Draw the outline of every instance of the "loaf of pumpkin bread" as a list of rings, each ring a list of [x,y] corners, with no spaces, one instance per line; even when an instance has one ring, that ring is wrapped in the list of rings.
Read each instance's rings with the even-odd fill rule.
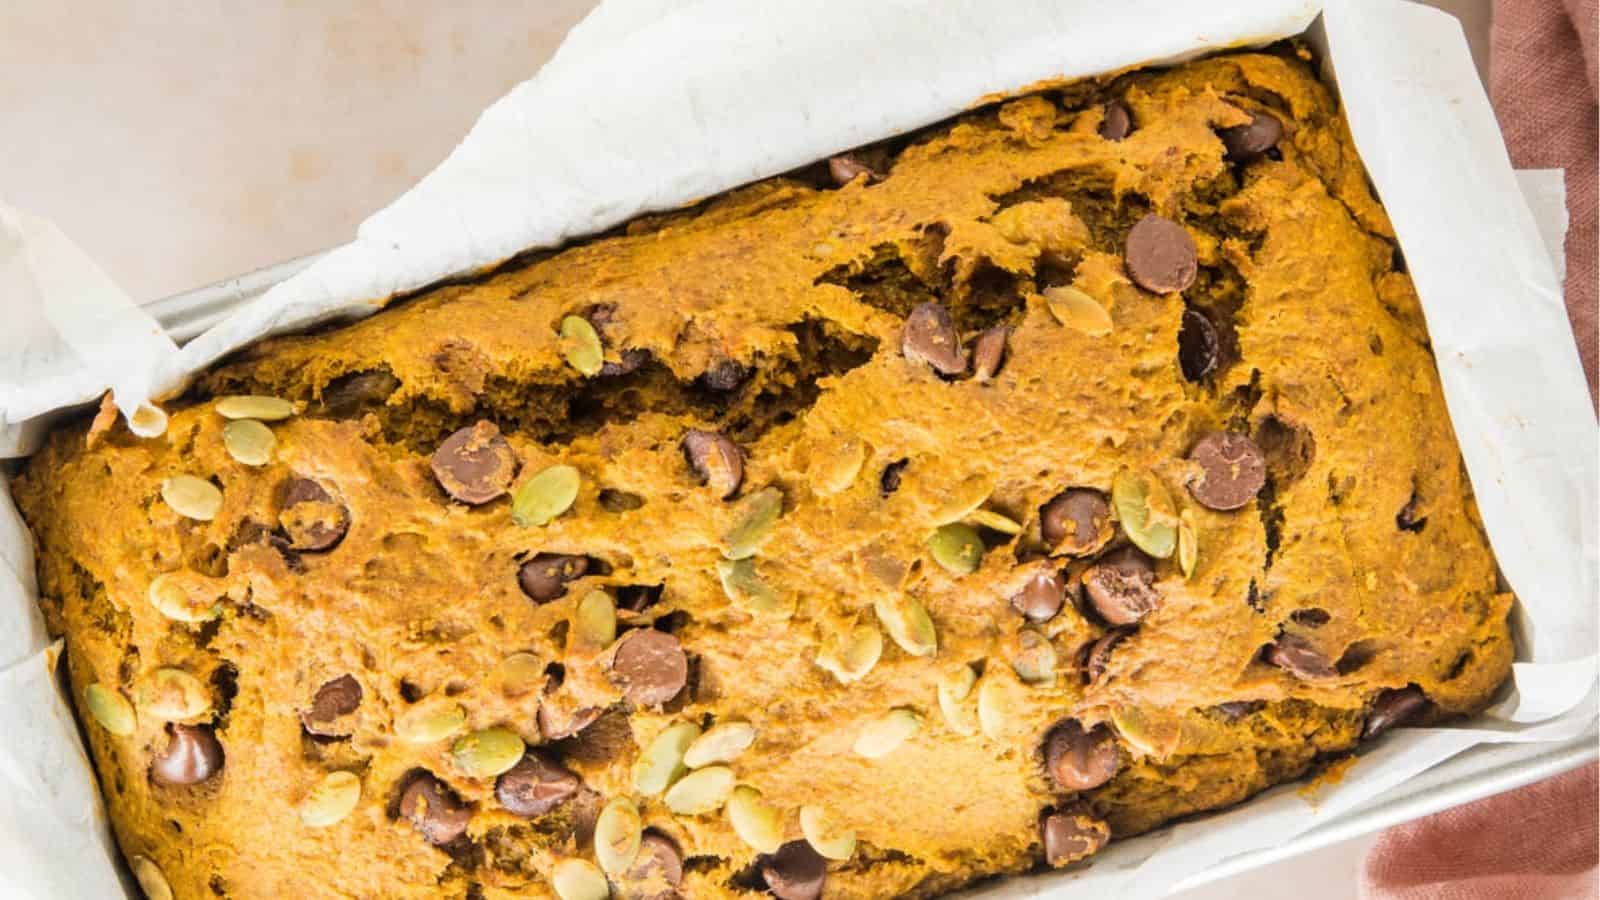
[[[16,476],[12,489],[37,542],[42,608],[65,644],[72,686],[118,842],[152,898],[871,898],[935,896],[987,877],[1084,864],[1109,841],[1232,803],[1341,759],[1389,728],[1478,713],[1509,674],[1508,611],[1448,420],[1416,294],[1337,106],[1298,46],[1283,46],[1045,89],[463,282],[397,300],[366,320],[260,343],[207,372],[169,403],[165,436],[140,440],[107,415],[64,424]]]

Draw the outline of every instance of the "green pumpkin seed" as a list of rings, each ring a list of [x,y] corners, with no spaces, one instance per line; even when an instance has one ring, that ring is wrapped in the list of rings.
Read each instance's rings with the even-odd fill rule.
[[[560,323],[563,356],[568,363],[587,378],[599,374],[604,362],[602,345],[598,334],[592,324],[584,318],[576,316],[566,316]]]
[[[935,653],[937,649],[937,634],[933,621],[921,603],[912,598],[906,597],[898,600],[880,599],[874,602],[875,613],[893,641],[911,656],[926,656]]]
[[[748,722],[730,721],[714,725],[693,741],[685,750],[683,761],[689,767],[695,769],[715,763],[726,763],[736,758],[753,743],[756,732],[755,727]]]
[[[153,671],[142,680],[136,692],[136,703],[139,711],[157,720],[181,722],[197,720],[211,711],[211,698],[204,684],[196,677],[181,669],[173,668],[160,668]]]
[[[784,831],[781,815],[777,809],[765,801],[760,791],[747,785],[738,785],[732,791],[725,804],[728,821],[736,834],[744,843],[761,853],[775,853],[783,843]]]
[[[744,498],[739,506],[735,523],[724,535],[725,550],[723,556],[729,560],[741,560],[753,556],[770,537],[782,512],[783,492],[775,486],[768,486]]]
[[[1112,495],[1113,503],[1123,530],[1137,547],[1154,558],[1168,558],[1173,554],[1176,542],[1177,513],[1170,494],[1158,478],[1151,473],[1139,474],[1124,470],[1113,478]]]
[[[1157,714],[1149,714],[1136,707],[1121,706],[1113,708],[1110,720],[1127,745],[1141,754],[1158,758],[1164,758],[1176,750],[1182,736],[1181,721]]]
[[[556,862],[552,870],[551,879],[552,886],[560,900],[609,900],[610,888],[606,876],[593,864],[581,859],[567,858]]]
[[[136,730],[137,718],[133,707],[119,690],[99,683],[87,685],[84,692],[85,704],[92,717],[97,722],[110,733],[117,736],[131,735]]]
[[[168,882],[160,867],[149,858],[141,855],[134,855],[128,861],[146,900],[173,900],[174,895]]]
[[[970,695],[978,677],[972,666],[963,664],[942,677],[937,686],[937,699],[942,714],[948,727],[957,734],[968,735],[975,733],[977,728],[973,712],[966,707],[965,702]]]
[[[214,408],[218,414],[230,420],[241,420],[250,419],[262,421],[278,421],[288,418],[294,414],[294,406],[288,401],[277,397],[257,395],[234,395],[218,398]]]
[[[853,484],[864,464],[866,456],[866,444],[857,437],[848,436],[835,446],[817,448],[811,458],[808,474],[812,489],[820,496],[832,496],[843,492]]]
[[[617,617],[615,604],[611,596],[603,590],[596,589],[586,594],[577,604],[570,633],[570,642],[573,648],[591,651],[597,651],[608,646],[616,639]]]
[[[724,805],[733,788],[734,774],[731,768],[723,765],[713,765],[693,771],[674,783],[664,796],[665,805],[674,813],[680,815],[698,815],[713,812]]]
[[[605,804],[596,820],[593,837],[595,855],[600,867],[605,873],[615,876],[623,875],[632,867],[641,846],[643,822],[637,806],[626,797],[614,797]]]
[[[985,549],[978,532],[970,526],[962,523],[954,523],[941,526],[927,541],[930,553],[942,568],[954,575],[961,576],[973,573],[979,568]]]
[[[299,806],[300,820],[308,827],[317,828],[329,827],[346,818],[358,804],[361,794],[361,779],[351,771],[336,771],[324,776],[312,789]]]
[[[1059,323],[1090,336],[1102,336],[1113,331],[1113,322],[1109,314],[1101,304],[1083,291],[1069,286],[1059,286],[1045,289],[1043,296],[1052,315]]]
[[[1047,684],[1054,681],[1056,672],[1057,654],[1053,645],[1047,637],[1032,629],[1024,629],[1019,634],[1019,650],[1011,662],[1012,668],[1023,683],[1033,685]]]
[[[995,484],[993,477],[983,474],[977,474],[966,478],[947,489],[935,508],[930,524],[940,526],[961,521],[982,505],[992,494]]]
[[[518,652],[506,657],[500,664],[497,675],[502,692],[509,697],[521,696],[541,687],[546,680],[544,663],[537,655],[527,652]]]
[[[1025,699],[1022,695],[1024,688],[1007,667],[1002,676],[991,667],[978,686],[977,712],[980,727],[985,736],[998,743],[1011,744],[1018,740],[1026,727],[1024,715]]]
[[[920,730],[922,722],[921,717],[911,709],[897,708],[867,723],[858,735],[853,747],[854,753],[869,759],[879,759],[891,753]]]
[[[1191,510],[1185,509],[1181,514],[1177,532],[1177,556],[1181,570],[1187,580],[1192,577],[1197,566],[1198,544],[1197,530]]]
[[[459,704],[447,703],[443,704],[431,704],[414,707],[399,717],[395,724],[396,735],[403,741],[414,744],[432,743],[446,739],[456,734],[466,724],[466,712]]]
[[[632,779],[636,791],[645,796],[654,796],[664,791],[688,770],[683,761],[687,749],[701,734],[700,726],[686,722],[681,722],[670,725],[654,738],[636,760],[632,769]]]
[[[214,619],[221,614],[222,605],[213,598],[192,589],[185,577],[176,573],[165,573],[152,580],[147,593],[151,603],[163,616],[176,621],[193,624],[206,622]]]
[[[850,859],[853,855],[856,843],[855,832],[842,826],[833,816],[820,806],[807,805],[800,808],[799,815],[802,834],[815,851],[826,859],[841,861]]]
[[[851,683],[865,676],[879,661],[883,647],[882,635],[878,627],[869,622],[862,622],[833,633],[825,639],[816,659],[817,664],[834,675],[842,683]]]
[[[493,727],[472,732],[457,739],[452,746],[452,756],[458,769],[468,777],[485,779],[495,777],[514,767],[524,756],[526,747],[522,739],[517,733],[502,727]]]
[[[786,598],[780,595],[760,578],[755,569],[754,558],[718,561],[716,567],[725,595],[735,604],[754,615],[788,617],[794,613],[797,603],[793,595]]]
[[[577,469],[569,465],[557,464],[543,469],[518,487],[513,495],[512,514],[513,521],[522,526],[543,526],[566,512],[576,500],[581,482],[581,476]]]
[[[240,419],[228,422],[222,429],[223,445],[231,457],[241,464],[252,466],[262,466],[271,461],[276,441],[273,431],[260,421],[253,419]]]
[[[179,474],[165,480],[161,487],[161,496],[168,506],[181,516],[201,521],[210,521],[216,516],[222,506],[223,498],[221,491],[207,480],[188,474]]]
[[[1022,524],[1015,521],[1004,515],[994,511],[980,508],[972,511],[964,518],[967,523],[977,527],[984,528],[1003,534],[1010,535],[1020,534],[1023,529]]]

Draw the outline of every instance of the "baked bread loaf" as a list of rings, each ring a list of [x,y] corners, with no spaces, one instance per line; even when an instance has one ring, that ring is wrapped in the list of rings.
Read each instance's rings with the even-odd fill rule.
[[[52,630],[65,636],[70,675],[118,840],[151,896],[396,898],[623,897],[927,898],[984,877],[1072,863],[1173,818],[1225,806],[1340,757],[1389,726],[1479,712],[1509,674],[1508,608],[1455,445],[1414,290],[1334,101],[1295,46],[1057,87],[978,109],[950,122],[399,302],[361,322],[264,342],[205,374],[171,404],[166,436],[144,441],[106,420],[65,424],[15,478],[14,493],[37,540],[42,601]]]

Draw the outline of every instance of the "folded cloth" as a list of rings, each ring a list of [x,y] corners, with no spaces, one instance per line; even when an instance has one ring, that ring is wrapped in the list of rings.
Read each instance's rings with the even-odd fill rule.
[[[1385,831],[1369,851],[1362,871],[1360,896],[1366,900],[1572,900],[1600,896],[1596,849],[1600,831],[1597,827],[1597,766],[1592,764],[1548,780],[1462,806]]]

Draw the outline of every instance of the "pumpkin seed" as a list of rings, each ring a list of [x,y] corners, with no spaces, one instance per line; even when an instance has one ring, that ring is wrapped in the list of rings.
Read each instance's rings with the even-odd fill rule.
[[[573,858],[567,858],[556,862],[552,870],[551,879],[552,886],[560,900],[609,900],[610,888],[606,877],[597,867],[585,860]]]
[[[147,593],[151,604],[167,618],[186,623],[202,623],[216,618],[222,611],[221,603],[191,588],[185,583],[190,580],[177,573],[165,573],[152,580]]]
[[[161,487],[161,497],[173,511],[184,517],[201,521],[211,521],[221,509],[223,498],[221,491],[209,481],[193,475],[179,474],[165,480]]]
[[[1045,289],[1043,296],[1052,315],[1059,323],[1090,336],[1102,336],[1113,331],[1113,323],[1109,314],[1101,304],[1085,292],[1069,286],[1059,286]]]
[[[731,792],[725,804],[728,821],[738,837],[748,845],[760,853],[775,853],[783,843],[784,833],[781,817],[777,809],[765,801],[760,791],[747,785],[738,785]]]
[[[519,486],[513,495],[512,516],[514,523],[523,526],[543,526],[566,512],[574,503],[578,494],[581,480],[578,470],[570,465],[556,464],[545,468]]]
[[[729,560],[739,560],[753,556],[770,537],[782,510],[783,495],[781,490],[774,486],[768,486],[750,495],[741,501],[735,525],[724,534],[724,557]]]
[[[200,718],[211,710],[211,699],[205,686],[198,678],[179,668],[159,668],[148,674],[138,687],[136,701],[139,711],[161,721],[188,721]]]
[[[256,419],[240,419],[228,422],[223,428],[222,435],[224,447],[232,458],[244,465],[261,466],[271,461],[276,441],[273,431]]]
[[[119,736],[128,736],[136,730],[137,718],[133,707],[119,690],[99,683],[93,683],[86,687],[84,693],[85,705],[94,719],[111,734]]]
[[[541,687],[545,681],[544,663],[537,655],[527,652],[518,652],[506,657],[501,663],[498,669],[498,678],[502,692],[509,697],[521,696]]]
[[[902,598],[898,600],[880,599],[874,602],[874,609],[885,630],[900,648],[912,656],[924,656],[933,654],[937,649],[937,634],[933,621],[921,603],[911,598]]]
[[[616,639],[617,627],[617,616],[615,603],[607,591],[596,589],[584,595],[577,604],[573,619],[570,642],[573,648],[591,651],[598,651],[610,645]]]
[[[967,524],[953,523],[942,526],[926,541],[931,554],[946,571],[958,576],[970,574],[979,568],[984,551],[984,546],[977,530]]]
[[[129,859],[131,868],[146,900],[173,900],[174,895],[164,873],[154,861],[142,855],[135,855]]]
[[[825,640],[816,659],[817,664],[831,673],[842,683],[851,683],[865,676],[876,664],[881,656],[883,645],[881,631],[870,622],[863,622],[834,633]]]
[[[754,615],[767,615],[787,618],[796,611],[796,599],[791,596],[786,599],[769,586],[756,572],[753,558],[718,561],[716,567],[725,595],[735,604]]]
[[[638,807],[627,797],[614,797],[605,804],[596,820],[593,838],[595,855],[600,867],[606,873],[617,877],[625,873],[633,864],[641,846],[643,823]]]
[[[736,758],[753,743],[756,732],[755,727],[748,722],[738,721],[728,721],[714,725],[693,741],[684,752],[684,764],[691,768],[698,768],[714,763],[726,763]]]
[[[974,526],[988,529],[1006,535],[1013,535],[1020,534],[1023,529],[1023,525],[1000,513],[990,510],[980,508],[972,511],[965,518],[965,522]]]
[[[1136,707],[1120,706],[1112,709],[1111,720],[1118,733],[1130,747],[1145,755],[1161,758],[1165,758],[1175,751],[1182,737],[1181,722],[1173,717],[1148,713]]]
[[[1162,483],[1151,473],[1140,474],[1125,470],[1118,473],[1113,479],[1112,498],[1122,528],[1134,544],[1146,553],[1155,558],[1167,558],[1173,554],[1176,541],[1177,512],[1170,494]]]
[[[698,815],[713,812],[724,805],[733,787],[734,777],[732,769],[723,765],[713,765],[693,771],[681,778],[666,791],[664,798],[665,804],[673,813],[681,815]]]
[[[214,407],[216,412],[223,417],[232,420],[280,421],[294,415],[294,406],[288,401],[277,397],[258,395],[233,395],[219,398]]]
[[[1033,685],[1046,684],[1054,682],[1057,662],[1057,653],[1052,643],[1046,636],[1032,629],[1023,629],[1018,635],[1019,649],[1011,664],[1013,669],[1023,683]]]
[[[321,828],[333,825],[347,817],[355,808],[361,796],[361,784],[359,776],[347,771],[335,771],[325,776],[315,785],[299,807],[300,820],[308,827]]]
[[[458,703],[432,704],[414,707],[400,716],[395,725],[396,734],[403,741],[414,744],[433,743],[454,736],[466,724],[466,712]]]
[[[560,333],[562,340],[562,352],[566,362],[586,377],[591,377],[599,373],[604,363],[602,346],[598,333],[590,322],[580,316],[567,316],[560,322]]]
[[[857,437],[848,436],[836,446],[820,448],[811,457],[808,473],[812,490],[821,496],[832,496],[843,492],[853,484],[864,464],[866,456],[866,444]]]
[[[976,733],[977,725],[972,714],[964,704],[977,680],[977,672],[969,665],[964,664],[942,676],[937,687],[937,698],[941,712],[950,730],[962,736]]]
[[[473,778],[493,778],[511,769],[523,758],[526,748],[522,738],[516,733],[504,727],[493,727],[472,732],[457,739],[452,746],[452,756],[457,767],[463,774]]]
[[[1020,737],[1025,725],[1023,717],[1024,699],[1021,694],[1023,687],[1015,678],[1007,667],[1002,676],[991,667],[991,671],[985,675],[978,687],[978,699],[977,708],[979,724],[984,735],[994,741],[1004,744],[1011,744]]]
[[[855,753],[869,759],[881,758],[892,752],[920,730],[922,722],[921,717],[911,709],[897,708],[867,723],[858,735],[853,747]]]
[[[1181,570],[1186,579],[1192,577],[1197,565],[1198,546],[1197,531],[1192,510],[1186,509],[1181,514],[1177,532],[1177,556]]]
[[[948,489],[935,508],[930,524],[940,526],[961,521],[982,505],[992,494],[995,484],[992,477],[982,474],[975,474],[964,479]]]
[[[835,860],[848,860],[853,856],[856,840],[855,832],[844,827],[830,814],[820,806],[807,805],[800,808],[799,819],[803,836],[816,852],[825,858]]]
[[[655,737],[634,763],[632,770],[632,778],[635,789],[644,796],[653,796],[661,793],[688,770],[683,762],[687,749],[701,734],[700,726],[687,722],[680,722],[668,726]]]

